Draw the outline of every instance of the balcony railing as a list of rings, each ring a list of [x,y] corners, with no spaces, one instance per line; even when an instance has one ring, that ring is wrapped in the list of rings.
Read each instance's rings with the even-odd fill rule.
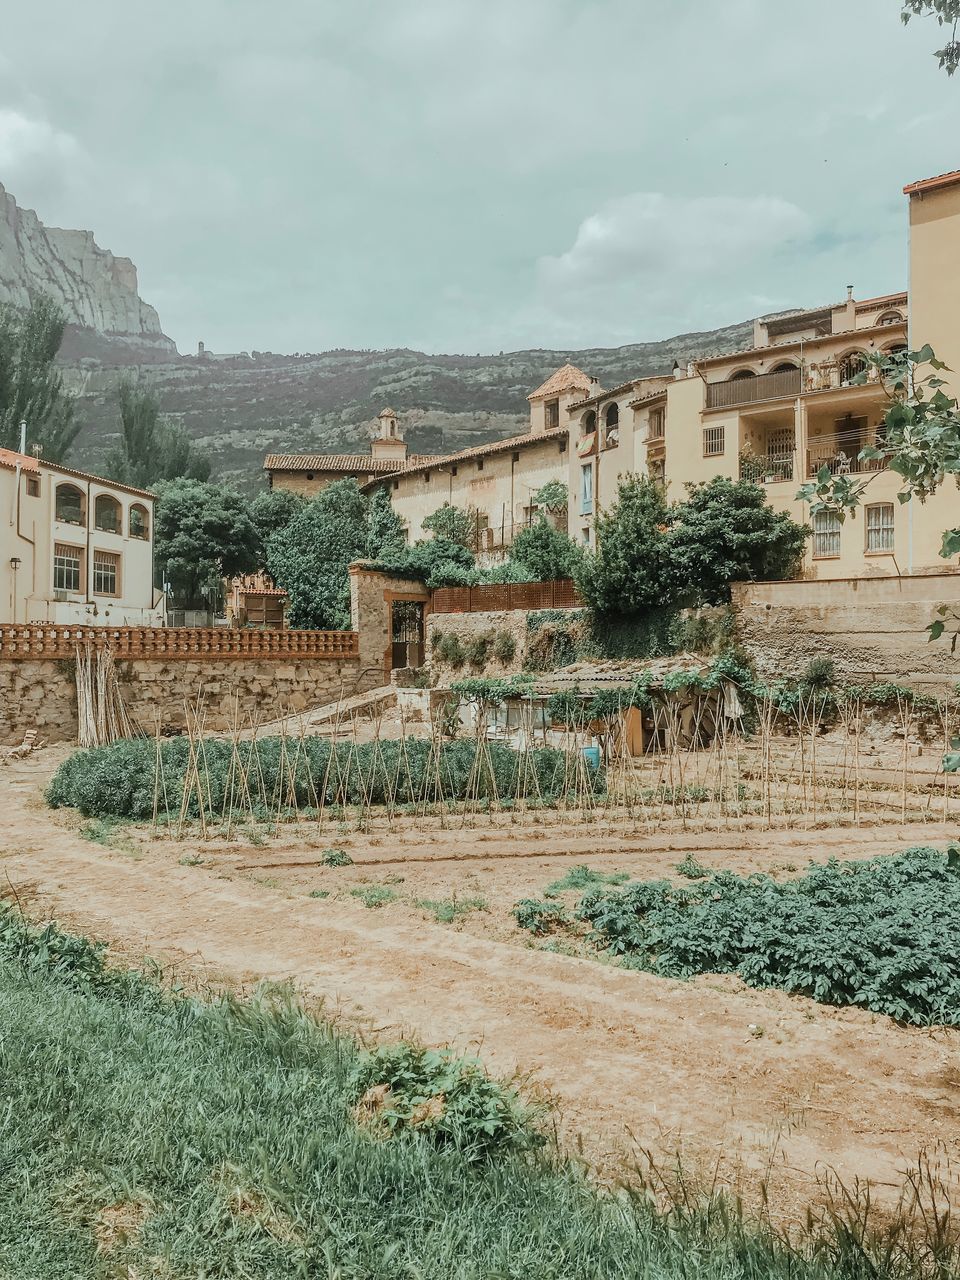
[[[808,438],[807,461],[807,477],[814,477],[825,465],[832,475],[838,475],[876,472],[884,469],[886,464],[883,459],[860,459],[859,454],[866,446],[874,446],[878,443],[875,430],[842,432]]]
[[[731,379],[707,384],[707,409],[746,404],[758,401],[799,395],[801,391],[801,372],[798,368],[766,374]]]
[[[774,456],[746,457],[741,455],[740,464],[740,479],[750,481],[757,484],[794,480],[794,455],[791,453]]]

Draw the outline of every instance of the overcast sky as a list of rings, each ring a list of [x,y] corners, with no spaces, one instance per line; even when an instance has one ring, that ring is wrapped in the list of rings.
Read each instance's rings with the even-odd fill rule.
[[[142,291],[183,351],[202,339],[214,350],[315,351],[336,346],[410,346],[438,352],[485,352],[529,346],[619,345],[732,322],[766,310],[838,300],[849,281],[862,298],[906,286],[905,182],[959,166],[960,76],[950,81],[931,57],[939,32],[929,21],[901,26],[899,0],[811,0],[793,7],[771,0],[258,0],[170,0],[149,6],[124,0],[45,0],[37,5],[5,5],[0,43],[0,181],[48,224],[92,228],[100,245],[135,259]]]

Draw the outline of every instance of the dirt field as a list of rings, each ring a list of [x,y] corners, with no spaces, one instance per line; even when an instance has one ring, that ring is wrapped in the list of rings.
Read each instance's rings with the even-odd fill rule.
[[[0,875],[6,896],[17,895],[28,912],[110,941],[126,956],[148,955],[212,981],[242,984],[285,979],[363,1032],[383,1039],[411,1033],[428,1042],[474,1048],[497,1073],[521,1072],[558,1101],[561,1136],[573,1145],[581,1134],[587,1160],[616,1177],[647,1149],[666,1165],[679,1154],[689,1169],[720,1175],[752,1198],[763,1176],[780,1216],[800,1216],[831,1168],[846,1182],[867,1178],[891,1196],[920,1151],[960,1157],[960,1032],[903,1028],[870,1013],[826,1008],[806,999],[746,988],[735,979],[707,977],[683,984],[549,949],[515,926],[509,910],[519,897],[535,896],[577,864],[643,877],[670,876],[687,852],[709,867],[791,874],[815,858],[861,856],[946,840],[956,831],[936,824],[866,829],[627,836],[555,824],[554,818],[416,831],[412,823],[394,833],[303,832],[265,841],[174,842],[126,825],[111,831],[44,807],[40,791],[65,751],[48,750],[0,769]],[[351,867],[322,866],[318,854],[333,844],[355,859]],[[425,903],[453,902],[472,908],[446,924]],[[363,905],[372,888],[396,895],[378,908]]]

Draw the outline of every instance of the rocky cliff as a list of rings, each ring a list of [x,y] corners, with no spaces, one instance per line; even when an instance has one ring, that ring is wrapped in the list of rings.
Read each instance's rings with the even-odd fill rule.
[[[157,311],[139,297],[136,268],[131,260],[98,247],[91,231],[46,227],[33,210],[21,208],[0,183],[0,302],[24,308],[38,292],[46,292],[62,307],[71,325],[95,331],[105,337],[120,336],[125,346],[140,346],[175,354],[175,344],[162,333]]]

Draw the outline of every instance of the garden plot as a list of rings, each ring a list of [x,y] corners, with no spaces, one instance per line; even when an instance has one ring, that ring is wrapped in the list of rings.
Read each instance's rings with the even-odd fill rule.
[[[774,989],[753,990],[734,974],[679,980],[620,968],[576,939],[519,928],[512,909],[585,865],[594,876],[692,883],[677,868],[689,858],[714,870],[771,873],[779,882],[798,878],[811,860],[864,858],[952,838],[954,821],[838,827],[830,819],[772,833],[746,823],[699,831],[676,816],[667,830],[603,819],[594,811],[403,813],[330,816],[241,826],[228,837],[191,819],[180,840],[167,825],[118,822],[45,809],[39,794],[63,753],[49,753],[5,769],[0,825],[5,870],[29,911],[54,914],[81,932],[111,939],[135,956],[147,952],[184,971],[246,985],[263,978],[288,979],[379,1039],[413,1031],[430,1043],[477,1049],[497,1072],[532,1071],[538,1084],[560,1102],[562,1135],[582,1137],[591,1162],[617,1173],[645,1147],[669,1163],[679,1151],[690,1169],[719,1170],[723,1181],[747,1190],[765,1175],[781,1209],[801,1213],[818,1170],[828,1166],[893,1187],[921,1149],[931,1150],[957,1125],[953,1082],[960,1037],[955,1031],[905,1027],[862,1010],[833,1008]],[[558,889],[559,901],[573,907],[581,891]]]

